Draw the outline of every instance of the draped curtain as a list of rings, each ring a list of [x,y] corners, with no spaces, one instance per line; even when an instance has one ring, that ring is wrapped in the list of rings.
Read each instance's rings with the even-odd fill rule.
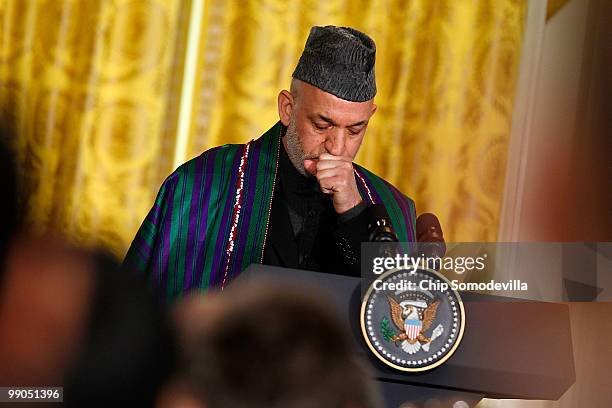
[[[127,0],[0,0],[0,103],[5,124],[13,128],[14,144],[22,171],[23,213],[26,223],[36,231],[59,233],[80,244],[105,246],[120,255],[124,252],[148,209],[162,177],[172,170],[172,155],[174,150],[173,105],[181,70],[181,26],[181,1]]]
[[[278,91],[289,86],[291,75],[312,25],[351,25],[371,35],[377,43],[378,108],[356,161],[378,173],[415,199],[418,212],[433,211],[440,217],[447,240],[496,240],[515,87],[527,0],[363,0],[246,0],[242,1],[204,0],[201,15],[190,15],[197,0],[52,0],[42,1],[0,0],[0,105],[8,121],[15,126],[15,145],[24,176],[24,211],[29,224],[42,231],[57,230],[86,244],[103,244],[122,256],[150,206],[163,178],[176,167],[175,153],[181,161],[194,157],[206,149],[224,143],[241,143],[257,137],[277,121],[276,98]],[[192,99],[181,98],[189,31],[197,41]],[[176,134],[180,100],[190,113],[185,137]]]

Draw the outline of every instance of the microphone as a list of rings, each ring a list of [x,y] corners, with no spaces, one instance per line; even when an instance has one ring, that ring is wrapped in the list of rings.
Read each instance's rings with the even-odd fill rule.
[[[397,236],[394,231],[387,213],[384,207],[380,204],[374,204],[369,207],[370,214],[373,221],[369,223],[368,227],[369,235],[369,242],[397,242],[398,240]]]
[[[420,248],[424,248],[427,256],[437,256],[443,258],[446,252],[446,247],[441,226],[437,217],[431,213],[424,213],[417,217],[416,224],[417,241]]]

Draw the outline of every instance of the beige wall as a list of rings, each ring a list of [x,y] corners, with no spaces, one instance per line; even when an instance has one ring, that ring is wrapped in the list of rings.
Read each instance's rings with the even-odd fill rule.
[[[544,17],[545,1],[531,0],[529,10],[532,14],[526,30],[526,44],[517,93],[500,234],[500,241],[612,241],[612,150],[612,104],[609,99],[612,94],[612,4],[609,0],[571,0],[547,22]],[[574,303],[570,308],[577,381],[559,401],[484,401],[483,406],[501,408],[539,408],[610,407],[612,398],[607,372],[612,363],[609,345],[612,335],[609,303]],[[560,274],[559,267],[542,273]],[[550,279],[562,279],[551,275]]]
[[[509,157],[509,174],[504,202],[505,215],[502,219],[500,240],[523,241],[612,241],[612,216],[610,194],[611,190],[609,156],[609,102],[604,98],[610,89],[610,79],[605,74],[610,55],[609,27],[612,6],[608,0],[571,0],[538,30],[531,41],[539,40],[540,44],[523,67],[528,67],[519,84],[519,95],[515,112],[528,111],[523,117],[515,118]]]

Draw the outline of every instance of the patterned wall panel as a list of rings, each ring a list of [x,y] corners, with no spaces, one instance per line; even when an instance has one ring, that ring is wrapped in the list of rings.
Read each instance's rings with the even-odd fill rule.
[[[172,167],[173,137],[171,107],[178,91],[174,79],[180,68],[184,8],[181,1],[145,0],[103,0],[99,1],[61,0],[32,1],[4,0],[0,2],[0,103],[7,119],[16,130],[15,142],[24,176],[25,214],[27,222],[38,231],[61,233],[80,243],[107,246],[120,255],[124,252],[151,204],[160,182]]]

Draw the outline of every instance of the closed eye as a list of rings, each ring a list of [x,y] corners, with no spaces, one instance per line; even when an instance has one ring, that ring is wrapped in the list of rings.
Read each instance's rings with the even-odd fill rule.
[[[318,130],[324,130],[328,129],[331,125],[328,123],[321,123],[313,122],[314,127]]]
[[[357,135],[359,134],[363,131],[364,127],[362,127],[357,129],[353,128],[349,128],[349,134],[353,135]]]

